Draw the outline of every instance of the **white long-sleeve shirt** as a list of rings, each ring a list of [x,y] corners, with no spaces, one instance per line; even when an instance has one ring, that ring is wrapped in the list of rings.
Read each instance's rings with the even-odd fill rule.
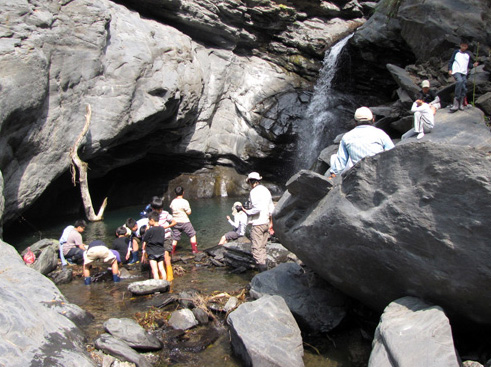
[[[250,221],[253,226],[265,224],[269,224],[271,215],[272,215],[274,209],[274,205],[272,199],[270,191],[263,185],[259,184],[251,190],[250,194],[249,199],[251,203],[251,209],[247,210],[247,215],[252,217]]]
[[[421,114],[421,118],[432,128],[434,127],[434,115],[432,110],[429,104],[425,103],[424,103],[419,106],[414,101],[411,110],[414,114],[414,112],[418,112]]]
[[[228,221],[234,228],[235,232],[240,236],[244,236],[246,231],[247,221],[247,216],[244,212],[240,212],[234,215],[234,220],[233,222],[230,218]]]

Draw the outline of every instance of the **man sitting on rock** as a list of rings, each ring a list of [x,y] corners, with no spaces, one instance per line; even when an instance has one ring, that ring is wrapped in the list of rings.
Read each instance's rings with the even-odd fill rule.
[[[83,255],[85,250],[85,246],[83,242],[81,233],[85,230],[86,226],[86,222],[83,220],[77,220],[74,224],[71,231],[69,231],[67,237],[63,240],[62,246],[62,250],[64,257],[68,262],[73,263],[79,263],[83,259]]]
[[[389,136],[382,130],[370,125],[375,120],[371,111],[368,107],[360,107],[355,112],[354,117],[357,122],[357,126],[353,129],[344,135],[340,143],[337,154],[331,156],[331,168],[326,174],[330,172],[330,179],[334,178],[336,175],[348,170],[355,164],[362,159],[368,156],[372,156],[381,152],[392,149],[395,146]]]

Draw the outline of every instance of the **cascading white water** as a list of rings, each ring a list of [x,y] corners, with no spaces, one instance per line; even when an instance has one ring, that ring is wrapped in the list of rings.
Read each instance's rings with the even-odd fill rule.
[[[331,136],[331,127],[339,115],[336,110],[339,103],[339,93],[332,90],[331,83],[335,75],[338,59],[341,52],[344,47],[353,34],[351,34],[334,45],[326,54],[323,62],[323,66],[319,74],[319,78],[314,88],[313,95],[301,126],[299,127],[297,149],[297,162],[296,166],[297,170],[302,169],[309,169],[326,143],[330,143],[329,138],[333,138],[336,136]]]

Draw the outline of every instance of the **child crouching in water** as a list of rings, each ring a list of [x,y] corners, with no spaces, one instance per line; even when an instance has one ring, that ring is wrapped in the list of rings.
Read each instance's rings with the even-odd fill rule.
[[[154,280],[155,279],[167,279],[167,275],[164,266],[164,260],[170,257],[169,253],[172,249],[172,244],[170,240],[165,238],[165,228],[159,225],[159,220],[160,214],[154,211],[148,215],[148,227],[143,237],[142,253],[147,253]]]

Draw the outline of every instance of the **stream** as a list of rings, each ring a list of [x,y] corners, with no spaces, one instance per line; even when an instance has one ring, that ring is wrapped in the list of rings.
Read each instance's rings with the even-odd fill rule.
[[[81,277],[75,277],[71,283],[58,286],[67,299],[92,314],[95,320],[84,328],[90,345],[104,331],[103,324],[108,318],[135,318],[135,314],[148,312],[158,305],[158,298],[154,295],[135,297],[126,289],[131,282],[148,279],[148,273],[142,273],[139,264],[130,268],[131,278],[122,279],[120,283],[106,282],[94,283],[90,286],[85,286]],[[177,247],[177,261],[173,261],[173,266],[181,268],[181,272],[175,272],[175,278],[169,291],[176,294],[191,289],[198,290],[202,296],[209,296],[219,293],[238,294],[247,286],[256,272],[250,271],[235,275],[229,269],[210,266],[205,262],[196,262],[192,256],[189,240],[184,235]],[[223,234],[232,229],[225,217],[231,214],[231,207],[238,198],[215,198],[190,201],[193,213],[189,216],[197,232],[198,246],[200,250],[215,246]],[[232,352],[227,331],[222,326],[218,340],[200,352],[191,352],[173,353],[179,357],[169,359],[169,353],[155,365],[160,366],[208,366],[223,367],[242,366],[241,361],[235,358]],[[331,338],[324,337],[311,339],[304,343],[305,354],[304,361],[306,367],[352,367],[348,357],[350,345],[350,337],[343,336],[334,343]],[[138,218],[143,206],[134,206],[116,210],[107,210],[104,221],[95,223],[89,223],[82,236],[86,244],[95,239],[100,239],[110,245],[115,237],[114,232],[117,227],[123,224],[128,217]],[[64,227],[72,223],[60,223],[28,233],[28,231],[8,239],[19,251],[42,238],[59,238]],[[170,312],[177,309],[177,303],[172,303],[162,309]],[[217,318],[222,325],[226,325],[223,315],[217,314]],[[79,272],[74,265],[74,273]]]

